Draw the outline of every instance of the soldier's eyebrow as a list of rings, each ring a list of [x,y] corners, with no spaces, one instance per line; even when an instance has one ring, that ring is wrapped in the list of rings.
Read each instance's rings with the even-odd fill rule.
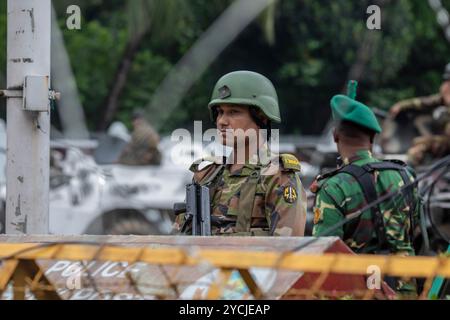
[[[228,106],[230,111],[233,111],[244,112],[245,108],[245,107],[237,105],[230,105]]]

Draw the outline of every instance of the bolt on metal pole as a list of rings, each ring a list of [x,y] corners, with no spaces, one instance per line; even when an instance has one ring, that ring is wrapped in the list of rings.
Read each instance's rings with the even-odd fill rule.
[[[47,234],[49,225],[49,206],[48,202],[49,184],[49,157],[50,115],[49,111],[32,111],[25,106],[34,103],[41,106],[45,103],[45,88],[48,96],[50,68],[51,10],[51,0],[8,0],[7,5],[8,18],[7,45],[7,90],[22,90],[26,77],[35,76],[40,76],[37,86],[31,84],[37,83],[32,79],[25,95],[25,89],[21,95],[8,97],[7,102],[7,171],[6,234]],[[41,102],[35,103],[36,99]]]

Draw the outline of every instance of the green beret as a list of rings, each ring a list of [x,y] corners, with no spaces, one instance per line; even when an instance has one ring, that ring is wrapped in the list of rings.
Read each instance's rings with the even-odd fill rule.
[[[331,99],[330,106],[331,106],[333,119],[336,121],[348,121],[361,126],[377,133],[381,133],[382,130],[377,120],[375,115],[371,109],[367,106],[362,103],[355,100],[354,98],[356,95],[356,89],[353,89],[354,93],[349,90],[349,94],[351,97],[343,95],[336,95]]]

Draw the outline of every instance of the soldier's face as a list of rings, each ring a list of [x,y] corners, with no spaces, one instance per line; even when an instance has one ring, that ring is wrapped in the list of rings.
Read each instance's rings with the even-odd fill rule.
[[[249,111],[249,107],[229,104],[224,104],[217,107],[217,117],[216,122],[219,136],[222,140],[222,144],[231,146],[235,146],[240,141],[248,143],[248,138],[242,140],[242,134],[244,133],[250,135],[254,134],[256,138],[259,134],[259,127],[254,121]]]

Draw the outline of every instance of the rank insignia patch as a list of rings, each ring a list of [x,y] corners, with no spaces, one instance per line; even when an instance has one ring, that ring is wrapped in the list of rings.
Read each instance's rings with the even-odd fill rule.
[[[291,186],[288,186],[284,188],[283,195],[286,202],[290,203],[294,203],[297,199],[297,193],[296,189]]]
[[[313,223],[316,224],[318,223],[321,218],[321,211],[320,209],[316,207],[314,210],[314,218]]]

